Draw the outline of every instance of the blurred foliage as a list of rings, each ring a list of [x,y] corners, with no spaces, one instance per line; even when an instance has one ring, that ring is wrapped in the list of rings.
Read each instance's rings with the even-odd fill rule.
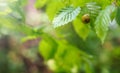
[[[119,0],[0,0],[0,73],[119,73],[120,63],[120,26],[119,28],[120,22],[120,9]],[[13,40],[6,40],[6,35],[11,36]],[[82,17],[86,14],[90,15],[85,19]],[[27,18],[32,25],[32,27],[30,24],[26,22]],[[10,46],[7,44],[13,45],[15,46]],[[35,16],[40,16],[39,18]],[[29,18],[29,17],[29,16],[33,18]],[[16,42],[12,41],[16,40]],[[83,18],[85,21],[84,23]],[[31,14],[28,13],[31,12]],[[90,19],[90,21],[87,20]],[[34,25],[37,24],[39,25]]]

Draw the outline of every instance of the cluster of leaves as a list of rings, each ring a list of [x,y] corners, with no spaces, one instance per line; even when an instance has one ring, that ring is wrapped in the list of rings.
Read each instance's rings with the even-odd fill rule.
[[[54,61],[54,65],[52,65],[54,69],[53,69],[54,71],[63,72],[73,72],[70,70],[74,69],[74,65],[76,70],[81,72],[83,71],[81,70],[86,71],[86,73],[93,73],[93,71],[90,66],[91,66],[92,60],[89,59],[91,58],[88,58],[91,49],[90,48],[97,50],[98,46],[99,41],[94,34],[95,32],[100,39],[103,44],[105,39],[105,38],[107,35],[111,23],[115,20],[117,24],[120,24],[119,21],[120,20],[119,17],[119,6],[116,6],[113,2],[115,1],[111,0],[81,0],[77,0],[77,3],[76,0],[45,0],[43,1],[37,0],[36,5],[35,3],[36,8],[42,8],[46,7],[46,12],[48,16],[51,21],[53,26],[58,32],[56,34],[60,37],[54,38],[56,39],[51,38],[46,38],[44,37],[46,36],[42,37],[46,39],[40,43],[40,47],[39,49],[42,54],[46,60],[47,61],[52,60],[53,63]],[[86,24],[82,22],[82,16],[85,14],[89,14],[90,16],[90,22]],[[87,54],[86,55],[80,52],[84,50]],[[79,57],[77,56],[81,54],[83,55],[83,59],[80,55]],[[88,41],[87,42],[87,43],[83,41],[84,40]],[[63,39],[64,36],[64,42],[62,41]],[[98,53],[99,52],[94,51],[94,52]],[[82,62],[84,65],[81,65]],[[57,39],[61,39],[59,40],[55,40]],[[83,62],[84,60],[85,62],[84,64]],[[82,66],[83,68],[79,67]],[[69,52],[69,54],[66,53]],[[87,57],[84,56],[88,55],[87,56]],[[64,24],[69,24],[67,25]],[[52,42],[49,41],[54,41]],[[95,44],[94,46],[92,45]],[[71,51],[72,48],[72,53]],[[61,35],[62,33],[62,37]],[[95,46],[96,44],[97,46]],[[75,57],[75,61],[74,59]],[[60,69],[61,67],[61,71]],[[46,46],[48,47],[45,47]],[[92,51],[93,53],[93,50]],[[84,59],[85,58],[87,59]],[[72,62],[73,61],[75,62]],[[77,62],[78,61],[80,62]],[[85,69],[87,70],[84,70]]]
[[[116,7],[115,6],[111,4],[112,5],[108,5],[104,8],[103,8],[99,5],[95,3],[87,3],[86,6],[86,12],[85,10],[84,15],[85,13],[89,13],[90,15],[90,19],[93,20],[90,24],[94,26],[91,27],[91,29],[95,29],[95,31],[99,38],[101,39],[102,43],[103,43],[107,34],[107,32],[111,22],[112,22],[111,15],[116,9]],[[53,26],[56,27],[66,24],[76,19],[78,15],[82,15],[79,13],[82,13],[82,11],[85,7],[82,9],[79,7],[79,9],[77,8],[71,7],[73,8],[69,7],[67,7],[62,9],[61,9],[59,13],[53,20]],[[74,26],[78,26],[76,23],[78,23],[80,24],[78,25],[82,27],[76,29],[76,27],[75,28],[79,35],[82,35],[79,37],[83,37],[81,38],[85,39],[89,33],[90,29],[87,27],[90,25],[83,25],[85,24],[79,21],[81,21],[80,18],[82,17],[79,17],[77,21],[79,22],[76,22],[75,20]],[[117,23],[119,24],[119,14],[118,16],[119,12],[119,8],[118,6],[117,12],[116,14],[118,15],[113,17],[116,18]],[[83,33],[79,30],[84,29],[86,30],[82,31],[87,33],[80,34]],[[101,11],[100,9],[101,7]],[[94,19],[95,18],[97,19]]]
[[[87,72],[85,73],[90,73],[88,72],[92,73],[93,71],[90,66],[92,66],[91,61],[92,63],[93,58],[92,55],[89,55],[78,48],[72,45],[65,40],[64,39],[62,40],[56,40],[51,37],[52,36],[45,35],[44,37],[43,35],[43,39],[40,43],[39,47],[39,51],[43,56],[45,58],[45,62],[51,70],[52,69],[55,73],[59,72],[68,73],[80,72],[79,71],[81,72],[82,70],[85,71]],[[82,67],[83,66],[85,67]]]
[[[58,27],[65,24],[69,24],[68,23],[73,21],[73,22],[74,27],[79,36],[81,37],[85,40],[88,35],[90,30],[95,30],[96,33],[99,38],[100,38],[103,44],[104,41],[106,36],[109,29],[110,24],[113,20],[114,18],[118,24],[120,24],[119,19],[120,15],[119,17],[119,6],[116,7],[113,0],[101,0],[103,1],[95,0],[89,0],[91,1],[86,0],[82,1],[78,0],[77,2],[73,0],[56,0],[58,1],[51,0],[47,6],[47,7],[46,11],[50,19],[53,19],[53,25],[54,27]],[[81,22],[81,16],[85,14],[88,14],[86,13],[90,14],[90,21],[91,19],[90,25],[83,25],[85,24]],[[44,0],[43,5],[41,4],[42,6],[37,6],[40,7],[44,6],[49,1],[45,0]],[[86,33],[82,33],[81,29],[84,29]],[[111,17],[111,16],[114,12],[114,16]],[[78,26],[79,26],[79,28],[75,28]],[[75,24],[78,23],[80,24]],[[40,3],[42,3],[41,1]],[[36,5],[38,5],[37,3]],[[72,20],[76,20],[74,21]]]

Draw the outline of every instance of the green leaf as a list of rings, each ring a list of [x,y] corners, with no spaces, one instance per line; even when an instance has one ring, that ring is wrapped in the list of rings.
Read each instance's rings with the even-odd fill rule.
[[[76,32],[84,41],[86,39],[90,31],[89,27],[87,26],[90,24],[85,24],[81,22],[81,20],[77,18],[77,20],[76,18],[74,22],[73,20],[73,25]]]
[[[80,12],[81,8],[80,10],[80,7],[74,8],[71,6],[69,6],[60,10],[58,15],[53,19],[53,23],[54,27],[58,27],[62,25],[64,25],[72,21],[77,17]]]
[[[35,36],[26,36],[28,37],[23,37],[21,40],[21,42],[25,42],[29,40],[32,40],[38,38]]]
[[[113,6],[107,6],[105,10],[102,10],[96,19],[95,24],[95,28],[97,36],[101,39],[102,43],[103,43],[107,34],[108,29],[109,25],[111,22],[111,18],[110,17],[111,13],[115,10],[115,7]]]
[[[51,1],[47,4],[46,11],[47,14],[50,20],[53,20],[54,17],[58,10],[59,10],[64,7],[64,5],[61,1],[57,0],[53,0]]]
[[[39,47],[39,51],[40,53],[44,58],[46,60],[53,58],[54,58],[54,55],[57,49],[57,42],[51,37],[47,35],[44,35],[43,38],[44,39],[40,41]]]
[[[110,5],[112,1],[113,3],[113,0],[112,0],[91,0],[99,4],[102,8],[106,8],[106,6]]]
[[[117,10],[116,18],[116,22],[120,25],[120,7],[118,7]]]
[[[93,68],[92,61],[89,59],[85,57],[82,57],[84,62],[85,68],[85,72],[88,73],[93,73]]]
[[[23,9],[23,8],[25,5],[26,3],[27,5],[27,0],[20,0],[18,1],[17,1],[13,3],[9,4],[10,7],[12,11],[11,16],[15,17],[17,19],[20,21],[22,21],[23,24],[25,21],[25,13]],[[25,3],[25,4],[24,5],[24,3]]]
[[[36,8],[40,8],[47,4],[48,0],[36,0],[35,6]]]
[[[72,4],[76,7],[76,6],[81,6],[81,7],[84,6],[87,2],[89,2],[88,0],[77,0],[77,3],[76,0],[70,0]],[[91,2],[91,1],[90,2]]]
[[[1,16],[0,19],[0,23],[1,25],[0,26],[4,27],[8,29],[14,29],[15,28],[14,25],[15,24],[13,20],[9,18]]]
[[[61,66],[59,67],[65,71],[65,73],[71,73],[70,70],[70,69],[74,68],[72,67],[76,65],[76,67],[79,67],[81,62],[81,58],[80,51],[79,49],[69,44],[63,43],[65,42],[60,42],[58,47],[58,51],[57,49],[55,56],[55,59],[58,65],[59,66]],[[63,73],[62,71],[61,73]]]
[[[96,17],[99,13],[101,8],[102,7],[98,6],[96,2],[89,2],[91,3],[87,3],[86,6],[89,12],[92,17]]]

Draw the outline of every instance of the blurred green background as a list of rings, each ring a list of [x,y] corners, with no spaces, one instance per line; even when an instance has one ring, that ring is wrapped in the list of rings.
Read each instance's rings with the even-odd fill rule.
[[[113,0],[0,0],[0,73],[120,73],[120,28],[114,20],[113,21],[109,27],[104,43],[102,43],[100,39],[99,39],[94,31],[95,31],[92,26],[93,22],[91,20],[90,24],[85,24],[81,22],[81,16],[86,13],[86,11],[85,4],[91,2],[95,2],[99,5],[100,5],[103,10],[106,6],[110,5]],[[66,25],[57,28],[53,28],[52,23],[52,19],[53,21],[54,17],[59,10],[67,5],[71,5],[75,7],[80,6],[82,7],[83,11],[74,21],[69,23]],[[115,14],[116,13],[111,14],[114,16]],[[118,4],[120,3],[119,0],[118,0]]]

